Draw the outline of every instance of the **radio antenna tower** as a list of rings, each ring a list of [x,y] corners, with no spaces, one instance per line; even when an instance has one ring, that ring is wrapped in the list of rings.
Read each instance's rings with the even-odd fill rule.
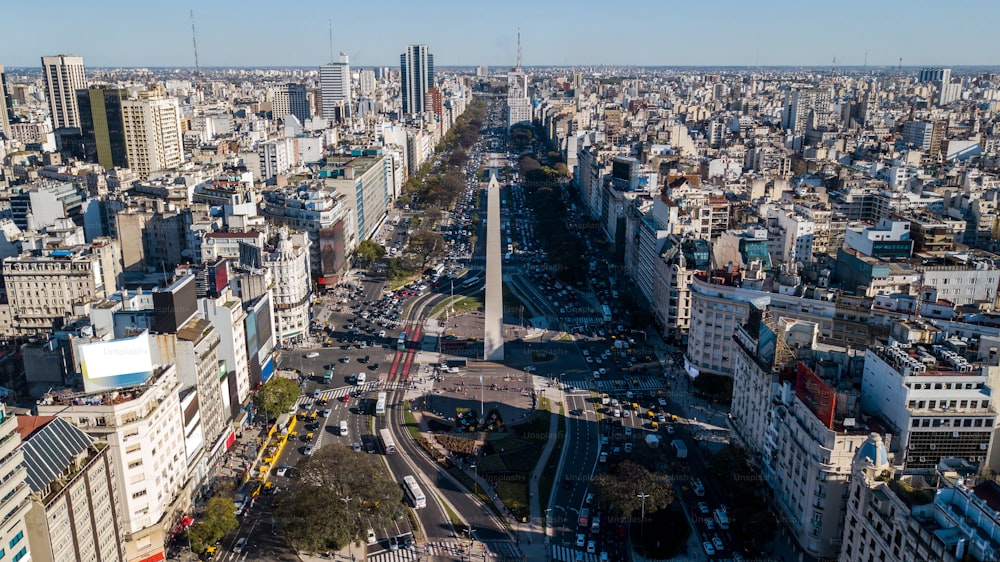
[[[517,48],[516,69],[520,71],[521,65],[521,49],[520,32],[520,28],[517,28]]]
[[[193,11],[192,9],[190,13],[192,33],[192,39],[194,55],[195,67],[195,75],[200,77],[200,67],[198,57],[197,45],[196,36],[195,21]]]
[[[333,29],[332,24],[332,17],[329,21],[329,35],[330,61],[331,63],[335,62],[334,55]]]

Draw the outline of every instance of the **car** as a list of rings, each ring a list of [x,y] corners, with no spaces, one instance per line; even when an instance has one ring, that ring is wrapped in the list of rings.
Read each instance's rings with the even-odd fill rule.
[[[713,546],[715,547],[716,551],[720,551],[724,550],[724,544],[722,540],[719,536],[714,536],[712,539]]]
[[[714,546],[711,542],[707,541],[703,543],[703,547],[707,555],[711,556],[715,554],[716,552]]]
[[[377,537],[374,529],[369,528],[367,531],[367,544],[372,545],[377,543]]]
[[[600,554],[600,562],[609,562],[610,560],[608,552],[604,551],[603,550]]]
[[[324,409],[321,415],[325,418],[328,418],[332,412],[332,409],[326,408],[328,409]]]
[[[588,493],[585,498],[585,503],[589,505],[590,504],[591,504],[594,498],[594,494],[592,493]]]
[[[592,540],[587,542],[587,544],[586,549],[587,553],[593,554],[596,553],[596,542]]]
[[[715,524],[713,520],[711,519],[705,519],[705,524],[707,529],[710,530],[714,530],[715,528]]]
[[[604,463],[606,463],[608,458],[608,453],[606,452],[601,452],[599,459],[599,462]]]
[[[234,546],[233,552],[237,554],[241,554],[245,551],[247,542],[247,537],[240,537]]]
[[[360,443],[357,442],[353,443],[352,448],[354,452],[361,452],[362,448]]]
[[[313,454],[314,450],[314,444],[310,444],[305,447],[303,454],[306,456],[310,456]]]
[[[576,534],[576,546],[581,548],[585,546],[585,535],[581,533]]]
[[[381,330],[378,337],[383,338],[387,337],[386,336],[386,332],[385,330]]]
[[[627,453],[631,453],[633,449],[633,444],[630,442],[626,442],[624,445],[624,452]]]
[[[349,402],[351,397],[350,396],[349,394],[344,394],[340,399],[341,401],[345,403]]]
[[[708,505],[704,502],[698,502],[697,506],[700,512],[701,513],[706,515],[709,514],[709,509]]]
[[[319,357],[320,354],[319,353],[314,351],[315,352],[310,352],[305,355],[305,358],[309,358],[310,359],[314,358]]]
[[[675,428],[672,426],[674,425],[667,425],[666,428],[667,433],[670,434],[674,434],[675,432]]]
[[[586,362],[589,363],[593,363],[594,360],[593,357],[587,356],[586,358]]]
[[[627,437],[631,437],[633,433],[633,428],[631,427],[626,427],[625,430],[625,436]]]
[[[388,548],[390,551],[394,551],[398,550],[399,546],[399,542],[397,536],[390,536],[388,539]],[[705,543],[708,544],[710,543]]]
[[[605,368],[601,368],[597,370],[600,374],[601,375],[605,375],[607,374],[607,370]]]
[[[288,472],[291,467],[290,467],[286,465],[282,465],[277,467],[275,472],[276,476],[282,477],[286,476]]]
[[[321,395],[321,391],[319,390],[315,390],[311,395],[312,398],[316,400],[320,399]]]
[[[603,435],[601,442],[603,446],[605,446],[609,445],[609,438],[606,434],[604,437]]]

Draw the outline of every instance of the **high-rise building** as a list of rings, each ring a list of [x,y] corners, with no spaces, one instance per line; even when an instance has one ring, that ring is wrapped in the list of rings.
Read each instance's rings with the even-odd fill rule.
[[[12,100],[9,87],[7,83],[7,79],[4,66],[0,64],[0,132],[5,138],[10,139],[11,135],[10,123],[13,119],[12,110]]]
[[[80,128],[80,116],[77,101],[76,90],[87,89],[84,67],[83,58],[78,56],[57,55],[41,57],[41,61],[45,78],[46,94],[48,99],[54,128]]]
[[[424,111],[425,105],[425,95],[428,89],[435,85],[434,74],[433,55],[429,53],[426,45],[408,45],[405,52],[400,56],[402,109],[403,114],[415,114]]]
[[[373,94],[376,89],[376,79],[374,69],[362,69],[359,74],[359,90],[361,94],[367,96]]]
[[[333,62],[320,66],[320,80],[323,114],[326,119],[335,119],[338,115],[338,107],[350,108],[351,103],[351,75],[348,55],[341,51],[339,61]]]
[[[530,99],[528,95],[528,77],[519,66],[508,72],[508,91],[507,95],[508,115],[508,128],[519,123],[530,123],[532,120],[532,108]]]
[[[287,83],[271,89],[272,103],[272,114],[275,119],[282,119],[290,114],[295,116],[301,123],[305,123],[310,117],[310,108],[306,88],[304,85],[291,83]]]
[[[176,99],[167,97],[159,90],[140,92],[138,99],[122,100],[122,106],[126,151],[129,167],[142,179],[147,179],[151,172],[176,167],[183,163],[183,151],[179,107]]]
[[[125,561],[124,534],[120,517],[122,508],[118,499],[115,469],[109,450],[79,428],[58,417],[18,416],[18,425],[28,476],[27,481],[32,493],[32,508],[28,515],[28,536],[33,562],[55,562],[61,560]]]
[[[799,90],[793,90],[786,93],[785,104],[782,124],[784,129],[798,135],[804,135],[811,116],[815,116],[818,124],[823,124],[830,113],[832,100],[830,88],[810,88]]]
[[[27,533],[27,518],[31,505],[30,499],[31,489],[27,486],[28,474],[20,436],[17,431],[18,426],[17,417],[7,412],[5,406],[0,405],[0,458],[0,472],[5,476],[0,485],[0,509],[4,515],[4,524],[0,532],[0,545],[5,544],[4,550],[11,555],[10,560],[22,560],[26,562],[32,560]]]
[[[275,310],[274,317],[277,336],[281,342],[286,343],[294,338],[299,338],[308,334],[309,324],[311,290],[309,256],[309,237],[303,234],[291,235],[286,227],[281,227],[278,232],[276,245],[273,251],[264,255],[264,267],[272,271],[274,282],[273,294]]]
[[[126,150],[122,109],[122,101],[127,98],[127,90],[103,87],[93,87],[88,89],[77,91],[77,102],[80,114],[80,124],[86,159],[100,164],[106,169],[117,167],[128,167]]]

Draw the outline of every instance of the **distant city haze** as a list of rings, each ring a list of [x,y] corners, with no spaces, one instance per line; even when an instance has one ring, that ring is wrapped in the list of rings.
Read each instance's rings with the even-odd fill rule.
[[[722,0],[710,1],[638,0],[623,3],[582,0],[479,2],[440,0],[419,4],[398,1],[358,2],[303,0],[279,4],[257,0],[213,0],[189,3],[108,0],[92,3],[52,0],[45,2],[12,2],[4,6],[0,62],[9,68],[39,66],[38,53],[64,53],[84,56],[88,67],[194,67],[190,10],[194,10],[201,67],[316,66],[330,61],[329,20],[333,20],[334,53],[347,52],[354,66],[398,66],[400,49],[406,44],[426,44],[435,53],[437,66],[478,65],[509,67],[515,63],[517,28],[522,29],[522,65],[767,66],[832,66],[897,66],[941,66],[1000,64],[1000,42],[994,41],[996,24],[1000,19],[1000,1],[974,0],[955,5],[921,0],[845,1],[826,3],[785,0]]]

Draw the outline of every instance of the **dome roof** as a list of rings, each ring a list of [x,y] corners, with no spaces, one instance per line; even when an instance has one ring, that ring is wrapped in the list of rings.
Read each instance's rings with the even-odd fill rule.
[[[856,451],[855,458],[855,463],[861,463],[863,466],[869,464],[875,467],[883,467],[888,465],[888,452],[884,444],[880,435],[876,433],[871,433],[865,443]]]

